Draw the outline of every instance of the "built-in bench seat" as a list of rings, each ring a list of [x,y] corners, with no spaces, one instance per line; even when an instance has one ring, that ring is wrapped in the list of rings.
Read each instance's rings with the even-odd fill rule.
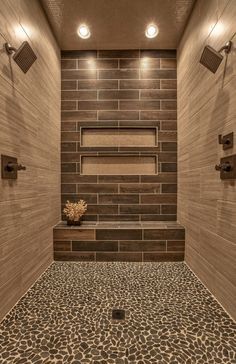
[[[143,261],[149,262],[158,261],[180,261],[184,260],[185,231],[183,226],[175,222],[168,222],[85,222],[80,226],[67,226],[66,222],[59,223],[54,229],[54,259],[58,261],[126,261],[142,262]]]

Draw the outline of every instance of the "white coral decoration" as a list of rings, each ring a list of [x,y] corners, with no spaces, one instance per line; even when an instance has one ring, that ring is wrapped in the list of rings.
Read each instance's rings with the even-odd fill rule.
[[[83,200],[82,200],[77,201],[79,202],[73,203],[69,201],[68,200],[63,211],[69,220],[75,221],[79,221],[82,216],[84,215],[87,210],[87,203]]]

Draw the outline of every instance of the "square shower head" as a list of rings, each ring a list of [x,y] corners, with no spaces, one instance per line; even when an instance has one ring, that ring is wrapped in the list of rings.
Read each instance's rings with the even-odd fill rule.
[[[215,73],[220,65],[223,59],[223,56],[213,48],[211,46],[207,45],[204,49],[201,56],[200,63],[203,65],[213,73]]]
[[[24,73],[26,73],[30,68],[35,61],[36,61],[37,57],[31,47],[27,41],[24,41],[20,47],[16,51],[14,55],[13,56],[14,61],[15,61]]]

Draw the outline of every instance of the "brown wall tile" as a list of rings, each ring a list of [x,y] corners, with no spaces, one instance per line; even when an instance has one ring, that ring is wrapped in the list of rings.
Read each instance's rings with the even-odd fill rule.
[[[98,58],[139,58],[140,51],[138,50],[99,50],[98,53]]]
[[[61,122],[61,132],[68,131],[76,131],[76,122]]]
[[[176,71],[174,70],[157,70],[143,69],[140,71],[141,79],[176,79]]]
[[[144,183],[176,183],[177,181],[177,173],[159,173],[159,174],[155,176],[148,175],[144,176],[146,175],[141,176],[141,182]]]
[[[162,184],[162,193],[177,193],[177,184]]]
[[[54,239],[57,240],[95,240],[95,230],[91,229],[76,229],[70,228],[72,229],[64,228],[66,229],[60,228],[56,229],[54,229]]]
[[[148,58],[150,59],[126,59],[120,60],[120,68],[130,68],[135,69],[135,68],[139,69],[146,68],[150,69],[155,68],[160,68],[160,60],[158,59],[154,59]]]
[[[166,241],[157,240],[155,241],[132,241],[126,240],[128,241],[121,241],[120,244],[120,250],[123,251],[166,251]]]
[[[118,251],[118,242],[116,241],[99,241],[95,240],[97,241],[72,241],[72,251],[114,251]]]
[[[70,142],[68,141],[75,142],[79,142],[80,140],[80,133],[78,132],[62,132],[61,135],[61,139],[64,143],[66,141]],[[70,124],[69,122],[68,124]]]
[[[75,110],[77,109],[77,105],[76,101],[63,101],[62,99],[61,104],[61,109],[62,111],[67,110]]]
[[[158,262],[179,261],[183,261],[184,259],[184,253],[176,253],[178,252],[173,253],[167,252],[169,253],[158,253],[155,252],[151,253],[144,253],[144,254],[143,258],[145,262]]]
[[[184,229],[145,229],[144,232],[144,240],[159,240],[163,239],[168,240],[184,240],[185,236],[185,234]]]
[[[160,191],[160,184],[140,184],[142,183],[136,184],[132,184],[128,183],[130,184],[120,184],[120,193],[159,193]]]
[[[89,205],[88,212],[86,213],[91,214],[99,214],[97,215],[104,214],[102,215],[108,214],[106,215],[114,214],[118,214],[118,205]]]
[[[62,142],[61,145],[61,151],[64,152],[72,152],[76,151],[76,143],[74,142]]]
[[[62,179],[62,183],[96,183],[97,181],[97,176],[84,176],[79,174],[75,174],[73,173],[71,174],[62,174],[61,181]]]
[[[141,90],[140,95],[141,100],[144,99],[150,100],[151,99],[160,99],[158,100],[167,99],[175,99],[176,101],[177,93],[175,90]]]
[[[61,54],[62,59],[67,59],[65,58],[72,59],[93,59],[97,58],[97,51],[95,50],[63,50],[62,49]]]
[[[177,164],[175,163],[162,163],[161,167],[161,171],[164,172],[176,172],[177,170]]]
[[[123,214],[160,214],[160,206],[158,205],[121,205],[120,208],[120,212]]]
[[[96,240],[127,240],[128,237],[131,240],[141,240],[142,238],[142,231],[139,229],[99,229],[97,230],[96,231]]]
[[[78,104],[78,109],[81,110],[114,110],[118,109],[118,101],[79,101]]]
[[[184,241],[178,240],[180,241],[167,241],[167,251],[175,251],[184,252],[185,248],[185,241],[183,240]]]
[[[161,83],[160,88],[163,89],[177,89],[177,80],[175,79],[172,80],[168,79],[164,79],[160,81],[162,82]]]
[[[120,109],[123,110],[159,110],[160,108],[160,101],[156,100],[157,101],[120,101]]]
[[[95,111],[65,111],[61,113],[62,121],[68,121],[72,120],[79,121],[77,120],[89,121],[93,121],[97,120],[97,112]]]
[[[67,91],[62,91],[61,96],[63,101],[64,100],[96,100],[97,98],[97,92],[95,91],[74,91],[65,90]]]
[[[150,58],[176,58],[176,50],[162,50],[158,49],[156,50],[141,50],[141,57]]]
[[[139,70],[121,69],[119,70],[100,70],[98,74],[98,78],[101,79],[139,79]]]
[[[94,90],[111,89],[118,89],[118,80],[79,80],[78,83],[78,89],[85,90]],[[64,82],[70,82],[68,81],[61,81]]]
[[[176,110],[177,108],[177,104],[176,100],[162,100],[161,103],[161,109],[164,110]]]
[[[98,114],[98,120],[138,120],[139,118],[139,112],[137,111],[99,111]]]
[[[95,261],[95,253],[77,252],[56,252],[55,251],[54,256],[55,261]]]
[[[67,69],[76,69],[77,67],[77,61],[73,59],[74,60],[70,59],[62,59],[61,62],[61,68],[62,70]]]
[[[132,183],[139,182],[139,176],[131,175],[101,175],[97,177],[99,178],[98,179],[99,183],[121,183],[123,182],[128,183]]]
[[[78,184],[78,192],[81,193],[118,193],[118,185],[116,184],[102,184],[98,183],[100,184]]]
[[[113,69],[118,68],[118,60],[112,60],[96,59],[92,59],[90,60],[78,60],[78,69],[89,69],[87,70],[94,69],[98,70],[103,69]]]
[[[69,80],[90,79],[96,79],[97,77],[97,71],[93,69],[89,69],[91,70],[62,70],[62,74],[61,76],[63,80]]]
[[[148,79],[150,80],[120,80],[120,89],[159,89],[160,87],[160,80],[154,80]]]
[[[138,99],[139,97],[139,91],[137,90],[120,90],[118,91],[100,91],[99,94],[99,98],[100,100],[104,100],[115,99],[115,100],[120,99]]]
[[[62,194],[67,193],[76,193],[76,185],[74,184],[62,184],[61,186],[61,190]]]
[[[55,239],[54,244],[54,251],[71,251],[71,241],[56,241]]]
[[[99,203],[102,204],[138,204],[139,202],[139,195],[131,194],[103,194],[99,195]]]
[[[76,163],[62,163],[61,166],[61,173],[72,173],[76,172]]]
[[[176,111],[141,111],[140,116],[140,120],[175,120],[177,119],[177,115]]]
[[[161,59],[161,62],[160,62],[162,70],[163,68],[166,69],[175,69],[177,68],[177,64],[176,59],[165,59],[167,58],[163,59],[165,58]]]
[[[77,81],[73,80],[62,80],[61,83],[61,89],[64,90],[75,90],[77,87]]]
[[[166,205],[162,204],[164,205],[161,205],[161,214],[168,214],[166,215],[172,214],[176,214],[177,212],[177,206],[172,204],[173,205],[164,204]]]

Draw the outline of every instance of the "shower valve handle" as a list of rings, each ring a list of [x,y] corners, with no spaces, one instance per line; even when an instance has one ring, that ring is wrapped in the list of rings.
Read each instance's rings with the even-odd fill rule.
[[[26,167],[21,164],[10,162],[9,161],[6,167],[6,169],[8,172],[12,172],[16,170],[18,171],[22,170],[26,170]]]
[[[215,166],[215,168],[217,171],[221,171],[228,172],[232,171],[232,167],[230,163],[228,162],[224,162],[226,163],[219,164]]]

